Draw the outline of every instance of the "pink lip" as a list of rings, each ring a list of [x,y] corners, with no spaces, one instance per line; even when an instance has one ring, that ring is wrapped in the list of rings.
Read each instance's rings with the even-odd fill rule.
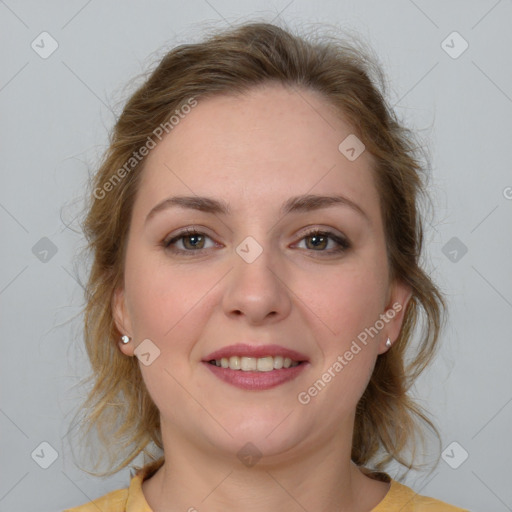
[[[227,368],[223,368],[207,362],[203,362],[214,375],[225,382],[237,387],[248,390],[264,390],[276,387],[295,378],[310,365],[306,361],[298,365],[298,366],[265,372],[234,370]]]
[[[204,362],[208,362],[212,360],[219,360],[222,358],[229,358],[233,356],[249,357],[260,358],[268,356],[277,356],[288,357],[294,361],[308,361],[308,359],[305,355],[278,345],[253,346],[245,344],[234,344],[211,353],[203,359]],[[254,373],[252,372],[243,372],[246,373]],[[297,368],[303,365],[299,365]]]

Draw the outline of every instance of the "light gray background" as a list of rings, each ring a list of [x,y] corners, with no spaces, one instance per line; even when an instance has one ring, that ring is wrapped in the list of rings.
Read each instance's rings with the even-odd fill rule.
[[[128,81],[148,67],[161,48],[199,38],[203,25],[219,27],[258,16],[269,21],[280,18],[292,26],[325,21],[361,34],[376,50],[391,83],[391,101],[402,118],[430,141],[436,218],[427,232],[429,267],[449,299],[450,315],[437,362],[418,383],[416,391],[439,424],[444,448],[457,441],[449,460],[454,466],[466,450],[470,457],[455,470],[443,460],[430,476],[412,475],[405,482],[419,492],[477,511],[512,511],[511,459],[512,381],[512,274],[510,260],[512,253],[512,4],[511,0],[453,1],[397,0],[391,1],[277,0],[242,2],[233,0],[147,1],[143,2],[0,0],[1,67],[0,80],[0,123],[1,163],[0,216],[2,236],[0,291],[2,357],[0,414],[2,477],[0,481],[0,511],[53,512],[88,501],[128,483],[128,469],[109,479],[95,479],[75,468],[66,437],[70,420],[80,403],[83,390],[74,387],[87,370],[81,343],[79,312],[83,302],[82,290],[74,277],[73,258],[83,242],[74,220],[89,172],[105,148],[108,132],[129,92]],[[45,60],[30,47],[42,31],[48,31],[60,46]],[[42,469],[30,455],[45,440],[60,454],[48,469]],[[470,45],[457,59],[447,54],[441,43],[456,30]],[[57,253],[42,262],[32,248],[45,236],[55,244]],[[448,242],[455,236],[468,252],[456,262],[450,260]],[[460,49],[461,40],[448,40],[452,53]]]

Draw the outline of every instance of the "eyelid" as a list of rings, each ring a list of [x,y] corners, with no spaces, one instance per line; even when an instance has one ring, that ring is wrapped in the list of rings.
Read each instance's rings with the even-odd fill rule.
[[[299,232],[299,236],[303,237],[308,235],[312,233],[318,233],[316,232],[322,233],[331,234],[348,240],[344,233],[336,229],[331,227],[319,225],[311,225],[305,227]]]
[[[212,236],[207,233],[208,229],[202,226],[193,225],[185,228],[179,229],[175,232],[170,234],[165,237],[161,244],[166,248],[170,247],[170,243],[174,241],[178,241],[183,238],[187,236],[196,235],[200,235],[208,238],[212,240],[215,244],[220,245]],[[199,251],[181,251],[184,252],[200,252]]]

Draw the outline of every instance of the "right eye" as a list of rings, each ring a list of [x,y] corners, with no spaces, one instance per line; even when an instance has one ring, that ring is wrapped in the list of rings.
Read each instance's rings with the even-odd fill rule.
[[[162,244],[165,249],[178,254],[191,253],[197,253],[210,247],[205,247],[206,239],[211,239],[209,236],[195,229],[187,228],[169,239],[165,239]],[[174,246],[178,243],[181,243],[183,248],[178,248]]]

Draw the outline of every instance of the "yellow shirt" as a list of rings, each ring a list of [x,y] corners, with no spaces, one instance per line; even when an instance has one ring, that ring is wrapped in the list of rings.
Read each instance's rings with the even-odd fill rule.
[[[160,459],[149,464],[138,470],[131,479],[129,488],[113,491],[89,503],[63,511],[63,512],[153,512],[147,503],[142,491],[142,482],[154,474],[164,461]],[[369,512],[470,512],[466,509],[462,509],[432,498],[419,495],[410,488],[389,477],[384,473],[380,474],[387,476],[386,480],[391,482],[390,489],[381,502]]]

